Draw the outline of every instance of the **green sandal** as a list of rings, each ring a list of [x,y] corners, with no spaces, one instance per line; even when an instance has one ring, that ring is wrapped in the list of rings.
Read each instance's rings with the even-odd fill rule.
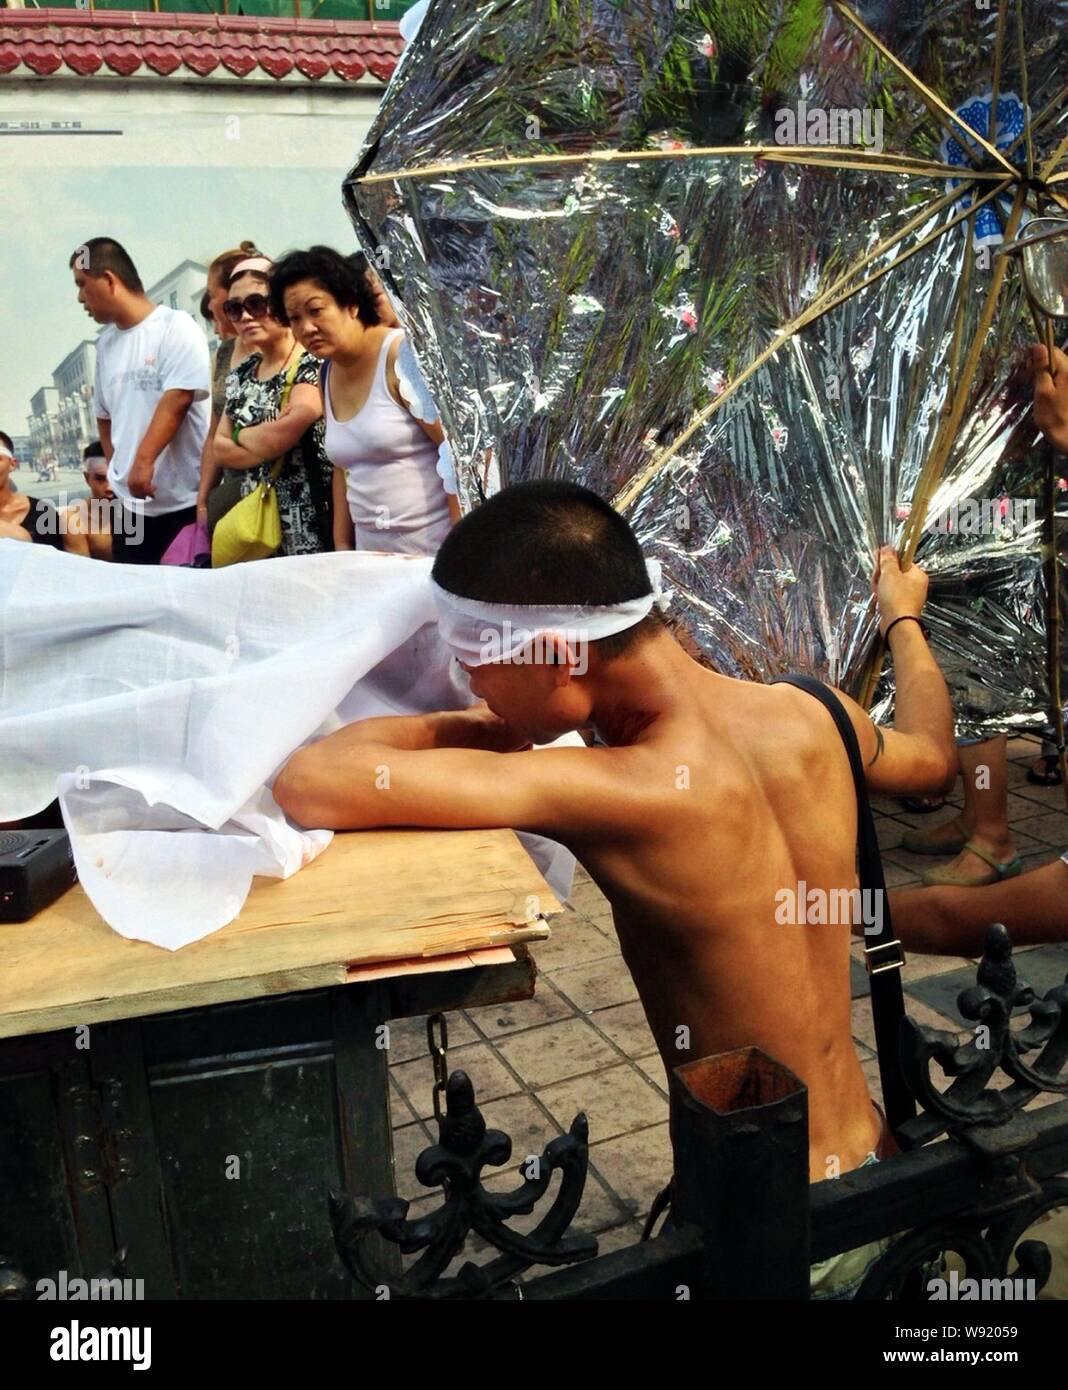
[[[959,814],[950,820],[930,830],[909,830],[902,836],[901,847],[913,854],[941,857],[961,853],[967,842],[967,835],[962,831]],[[936,840],[932,837],[946,825],[955,825],[961,833],[955,838]]]
[[[922,877],[923,886],[981,887],[994,884],[1019,875],[1022,870],[1022,861],[1018,855],[1011,860],[1001,864],[969,840],[962,848],[978,857],[988,865],[990,871],[977,877],[970,877],[952,869],[950,865],[940,866],[926,872]]]

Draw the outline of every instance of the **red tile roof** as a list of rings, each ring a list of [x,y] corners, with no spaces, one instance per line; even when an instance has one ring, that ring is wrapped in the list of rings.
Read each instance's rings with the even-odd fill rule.
[[[357,81],[368,73],[385,84],[404,46],[396,22],[330,21],[124,11],[86,11],[48,8],[31,10],[0,10],[0,75],[27,70],[41,76],[63,73],[129,76],[135,74],[168,76],[174,73],[244,77],[252,74],[280,79],[294,73],[315,82],[331,74],[344,81]]]

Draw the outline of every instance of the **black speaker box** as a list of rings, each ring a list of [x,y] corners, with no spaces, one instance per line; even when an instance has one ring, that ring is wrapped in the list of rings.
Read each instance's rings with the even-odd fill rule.
[[[56,900],[76,881],[77,876],[68,834],[65,830],[32,829],[28,830],[0,830],[0,922],[17,922],[26,921]]]

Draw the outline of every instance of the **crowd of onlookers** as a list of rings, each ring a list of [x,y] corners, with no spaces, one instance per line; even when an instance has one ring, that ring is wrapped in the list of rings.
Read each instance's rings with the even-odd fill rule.
[[[347,549],[433,554],[458,514],[454,469],[438,416],[385,288],[362,254],[346,256],[324,245],[291,252],[274,262],[248,240],[212,260],[200,310],[221,344],[211,361],[206,336],[187,312],[151,302],[128,252],[110,237],[95,237],[74,251],[69,263],[80,304],[103,329],[97,341],[93,410],[101,437],[85,451],[85,477],[90,496],[62,509],[11,486],[17,465],[10,437],[0,434],[0,537],[49,544],[83,555],[136,564],[189,563],[179,537],[201,534],[207,555],[212,531],[240,500],[268,483],[277,497],[282,556]]]

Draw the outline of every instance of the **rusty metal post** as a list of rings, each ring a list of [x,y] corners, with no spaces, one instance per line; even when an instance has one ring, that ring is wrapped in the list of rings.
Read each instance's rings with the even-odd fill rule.
[[[809,1183],[807,1090],[792,1072],[754,1046],[690,1062],[675,1068],[670,1079],[675,1170],[671,1220],[695,1224],[703,1231],[702,1287],[690,1295],[707,1299],[807,1299],[809,1295]]]

